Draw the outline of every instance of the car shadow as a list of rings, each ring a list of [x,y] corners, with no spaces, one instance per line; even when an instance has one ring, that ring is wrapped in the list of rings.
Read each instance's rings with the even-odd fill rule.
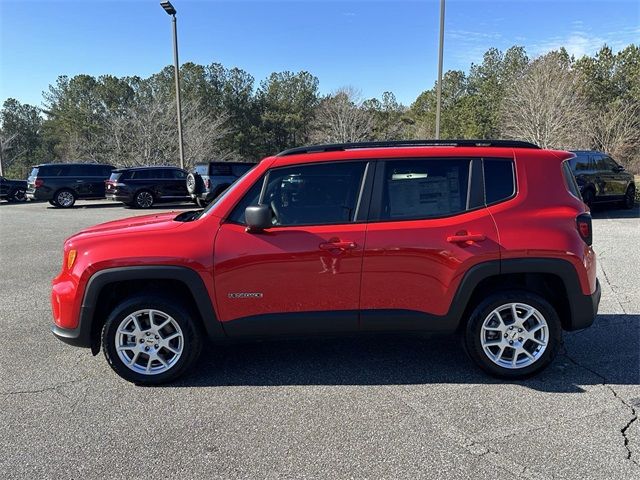
[[[523,381],[511,382],[490,377],[479,370],[465,354],[458,336],[426,338],[414,335],[395,336],[391,335],[365,337],[271,341],[207,346],[196,369],[171,387],[220,386],[344,385],[405,385],[450,383],[455,384],[491,384],[514,383],[533,389],[547,392],[570,393],[585,392],[583,386],[609,383],[634,385],[639,383],[640,371],[640,315],[600,315],[593,327],[578,332],[566,333],[561,353],[548,368],[535,377]]]
[[[604,205],[594,205],[591,210],[592,217],[595,219],[605,219],[609,218],[611,219],[640,218],[640,203],[637,202],[632,209],[626,209],[619,207]]]

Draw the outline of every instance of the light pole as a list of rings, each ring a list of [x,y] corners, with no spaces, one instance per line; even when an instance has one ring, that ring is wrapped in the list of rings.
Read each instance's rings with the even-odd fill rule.
[[[437,93],[436,118],[435,135],[435,139],[440,139],[440,126],[441,106],[442,84],[443,53],[444,33],[445,4],[445,0],[440,0],[440,24],[439,47],[438,72]]]
[[[184,154],[183,145],[182,122],[181,110],[180,93],[179,65],[178,58],[177,30],[176,11],[172,4],[167,0],[159,2],[160,4],[165,11],[172,17],[173,39],[174,61],[175,83],[177,114],[177,120],[179,144],[180,167],[184,169]]]

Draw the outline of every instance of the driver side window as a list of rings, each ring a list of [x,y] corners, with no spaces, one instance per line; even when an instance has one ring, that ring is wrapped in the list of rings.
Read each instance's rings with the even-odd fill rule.
[[[340,162],[315,164],[278,168],[271,170],[266,177],[263,197],[259,199],[264,181],[257,181],[233,211],[229,218],[232,222],[245,224],[244,211],[250,205],[264,204],[270,207],[274,226],[316,225],[348,223],[354,221],[357,204],[366,164],[365,162]]]

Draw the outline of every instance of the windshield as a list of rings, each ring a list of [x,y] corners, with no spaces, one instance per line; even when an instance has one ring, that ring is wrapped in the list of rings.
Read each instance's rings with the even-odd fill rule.
[[[113,182],[117,182],[117,181],[120,177],[122,174],[122,172],[114,172],[116,173],[111,173],[111,175],[109,179],[109,181]]]
[[[198,218],[205,216],[224,198],[236,189],[241,182],[241,180],[249,174],[255,166],[245,172],[244,174],[234,181],[234,183],[208,205],[202,212]]]
[[[31,172],[30,175],[30,177],[37,177],[39,169],[37,168],[39,167],[34,167]]]

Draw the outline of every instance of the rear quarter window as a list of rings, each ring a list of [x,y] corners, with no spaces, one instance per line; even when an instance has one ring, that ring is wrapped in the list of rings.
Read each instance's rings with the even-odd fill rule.
[[[506,159],[483,159],[485,190],[485,200],[487,205],[503,201],[512,197],[515,193],[514,165],[512,160]]]

